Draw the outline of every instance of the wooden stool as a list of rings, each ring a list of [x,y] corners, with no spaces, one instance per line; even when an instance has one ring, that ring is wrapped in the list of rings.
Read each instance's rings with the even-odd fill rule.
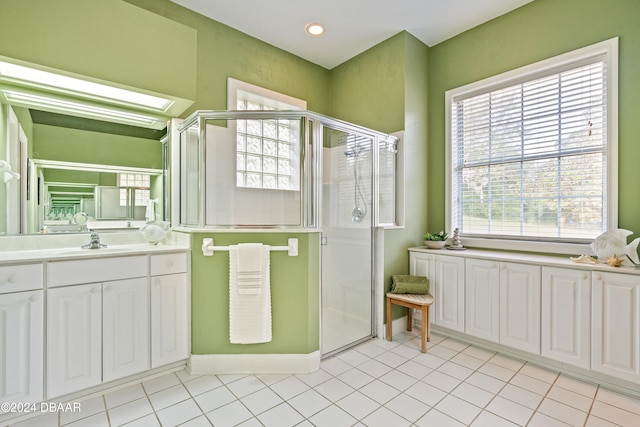
[[[386,294],[387,307],[386,334],[388,342],[392,340],[392,304],[400,305],[408,308],[407,321],[407,330],[412,331],[412,309],[421,309],[421,314],[422,327],[421,334],[421,351],[426,354],[426,342],[430,340],[430,324],[429,320],[430,312],[429,308],[433,302],[433,298],[431,294],[395,294],[390,292]]]

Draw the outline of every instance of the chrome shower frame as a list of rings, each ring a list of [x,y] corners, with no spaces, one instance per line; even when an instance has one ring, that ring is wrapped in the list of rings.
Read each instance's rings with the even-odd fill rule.
[[[323,174],[323,147],[324,129],[330,129],[371,139],[372,143],[371,188],[371,197],[369,213],[371,217],[370,233],[371,251],[371,336],[376,336],[378,327],[376,314],[381,315],[382,300],[376,301],[376,288],[383,281],[375,267],[375,261],[381,259],[382,255],[376,243],[376,229],[381,226],[379,222],[379,160],[381,144],[397,143],[398,138],[390,135],[310,111],[218,111],[208,110],[194,112],[180,126],[178,130],[180,137],[178,142],[182,148],[182,134],[197,123],[198,128],[197,199],[197,220],[193,223],[185,223],[182,218],[174,218],[174,226],[192,228],[202,231],[221,229],[241,229],[251,228],[257,231],[261,229],[308,229],[322,232],[323,192],[322,184]],[[207,121],[250,120],[279,120],[300,120],[300,224],[293,226],[289,225],[267,224],[263,226],[223,226],[206,223],[206,203],[207,177],[206,126]],[[173,203],[184,204],[181,185],[173,186],[178,194],[173,194]],[[341,350],[342,348],[323,355],[324,357]],[[177,164],[182,165],[183,158],[179,158]],[[173,152],[183,153],[181,148]]]

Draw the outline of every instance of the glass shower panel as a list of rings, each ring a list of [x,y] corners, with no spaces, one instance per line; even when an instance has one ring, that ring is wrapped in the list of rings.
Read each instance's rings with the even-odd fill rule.
[[[397,221],[396,215],[397,197],[397,181],[396,177],[397,173],[397,141],[394,137],[386,140],[379,140],[378,145],[378,160],[378,225],[396,225]]]
[[[199,187],[199,175],[200,171],[199,162],[199,128],[197,120],[194,124],[180,133],[180,224],[187,225],[198,225]]]
[[[326,355],[372,336],[372,177],[372,138],[325,127],[323,133],[322,213],[321,217],[323,238],[322,257],[322,354]]]

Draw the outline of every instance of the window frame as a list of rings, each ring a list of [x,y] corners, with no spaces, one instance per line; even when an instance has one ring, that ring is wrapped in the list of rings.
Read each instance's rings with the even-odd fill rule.
[[[120,189],[120,206],[127,206],[126,199],[129,199],[129,189],[133,189],[133,206],[136,207],[147,206],[148,202],[151,198],[151,176],[147,174],[128,172],[122,172],[117,174],[117,185]],[[133,176],[134,182],[137,177],[149,182],[149,186],[145,186],[146,182],[141,185],[125,185],[131,182],[122,182],[125,181],[129,181]],[[143,193],[139,193],[138,190],[145,191],[145,198],[139,198],[138,195]],[[124,199],[126,204],[123,204],[123,190],[126,194]],[[140,204],[137,202],[140,201]]]
[[[596,58],[601,58],[607,63],[607,177],[607,229],[617,228],[618,215],[618,51],[618,37],[611,39],[512,70],[501,74],[446,91],[445,96],[445,222],[447,231],[455,227],[453,219],[453,180],[452,150],[453,146],[452,135],[452,106],[457,99],[478,95],[539,78],[591,62]],[[563,254],[589,251],[587,243],[557,242],[527,237],[517,238],[466,237],[461,234],[463,245],[491,249],[516,250],[531,252],[562,253]]]

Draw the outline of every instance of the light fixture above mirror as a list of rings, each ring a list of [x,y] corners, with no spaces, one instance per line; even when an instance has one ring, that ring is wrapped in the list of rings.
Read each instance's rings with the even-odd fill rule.
[[[0,79],[5,80],[10,79],[32,87],[40,87],[50,91],[54,91],[62,93],[72,93],[79,96],[147,109],[161,113],[166,112],[173,103],[172,100],[164,98],[93,82],[11,63],[4,61],[0,61]]]
[[[0,57],[0,102],[32,109],[52,112],[154,129],[164,129],[169,118],[182,112],[192,102],[186,100],[128,89],[107,83],[102,83],[80,76],[72,76],[67,73],[51,69],[43,69],[4,57]]]

